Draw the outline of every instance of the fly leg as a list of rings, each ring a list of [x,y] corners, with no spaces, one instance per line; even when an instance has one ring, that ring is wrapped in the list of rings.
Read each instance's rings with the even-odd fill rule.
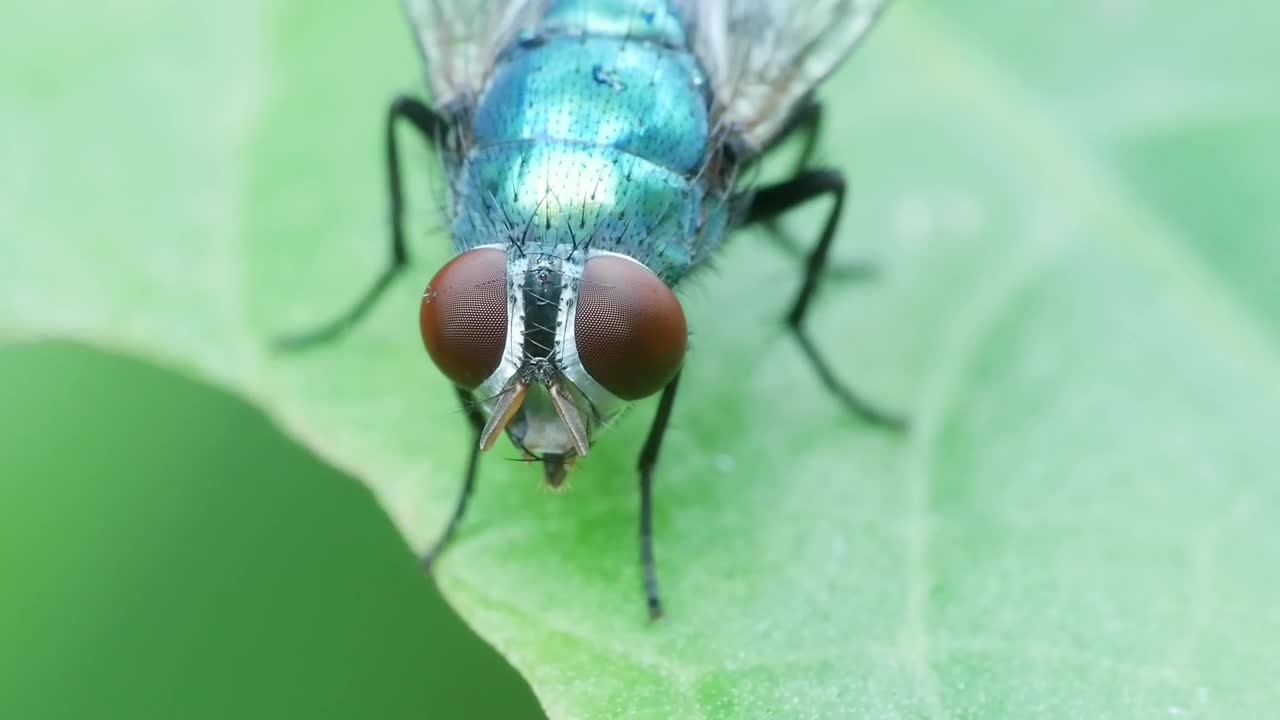
[[[768,221],[819,196],[830,195],[834,201],[817,243],[808,255],[802,285],[786,317],[786,322],[825,387],[838,398],[847,409],[870,423],[898,431],[905,429],[906,422],[894,414],[879,409],[855,393],[835,375],[830,364],[820,352],[804,326],[804,319],[825,267],[844,201],[845,183],[843,176],[835,170],[814,170],[804,172],[787,181],[762,188],[754,194],[745,222]]]
[[[460,493],[456,501],[454,511],[443,532],[420,559],[421,568],[429,571],[435,559],[452,538],[464,515],[471,495],[474,488],[480,450],[480,435],[485,424],[485,418],[476,405],[470,391],[457,389],[458,396],[473,432],[469,456]]]
[[[778,139],[785,139],[793,135],[798,135],[802,137],[802,149],[794,169],[794,174],[799,174],[809,166],[816,148],[822,124],[823,110],[821,103],[816,100],[812,100],[797,110],[783,129]]]
[[[404,209],[400,160],[396,131],[398,121],[407,120],[422,138],[433,144],[447,131],[447,124],[444,118],[418,100],[404,95],[395,97],[388,111],[385,127],[385,158],[388,182],[388,196],[391,221],[391,255],[389,263],[381,272],[370,287],[342,314],[318,327],[306,332],[280,338],[276,343],[284,349],[302,349],[335,339],[349,329],[365,315],[381,296],[408,261],[404,228]]]
[[[639,533],[644,582],[644,589],[648,611],[651,621],[662,617],[662,608],[657,583],[652,538],[652,478],[661,445],[670,416],[679,380],[678,373],[665,388],[660,399],[659,406],[638,460],[640,499]]]
[[[801,150],[793,169],[793,176],[800,176],[808,168],[816,150],[822,124],[823,106],[816,100],[810,100],[791,115],[777,136],[765,149],[766,153],[793,137],[799,137],[802,143]],[[775,245],[792,257],[799,259],[805,256],[805,250],[777,223],[777,216],[762,219],[768,235]],[[871,279],[875,276],[875,267],[870,263],[859,262],[847,265],[836,265],[825,269],[827,276],[833,279],[855,281]]]
[[[757,157],[768,154],[794,137],[801,137],[803,145],[794,167],[794,175],[808,167],[816,148],[822,122],[823,109],[821,103],[811,97],[790,114],[773,138],[766,145]]]

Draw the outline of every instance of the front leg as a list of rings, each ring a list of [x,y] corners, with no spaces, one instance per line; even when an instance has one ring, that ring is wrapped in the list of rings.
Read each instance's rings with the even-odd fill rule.
[[[420,559],[420,563],[424,570],[430,570],[434,561],[452,538],[461,522],[467,508],[469,499],[474,489],[479,457],[481,450],[479,437],[485,424],[485,419],[469,391],[457,389],[459,401],[473,431],[469,449],[469,457],[464,474],[463,485],[455,503],[454,510],[445,528],[428,550]]]
[[[391,251],[389,262],[372,284],[345,312],[318,327],[306,332],[281,338],[276,344],[287,350],[304,349],[335,339],[356,324],[372,307],[407,263],[408,258],[404,227],[404,208],[399,148],[395,129],[399,121],[408,121],[424,140],[435,145],[449,129],[446,120],[420,101],[407,96],[397,96],[388,110],[385,127],[385,157],[391,225]]]
[[[804,319],[828,260],[829,252],[844,202],[845,182],[842,174],[833,170],[814,170],[804,172],[787,181],[762,188],[754,194],[745,223],[768,221],[812,199],[825,195],[832,196],[833,204],[816,245],[807,258],[802,285],[787,315],[787,324],[824,385],[833,394],[852,412],[867,421],[885,428],[899,431],[905,429],[906,421],[893,414],[879,409],[856,394],[835,375],[830,364],[820,352],[804,326]]]
[[[640,516],[639,531],[645,595],[650,619],[655,620],[661,617],[663,612],[657,584],[652,538],[652,476],[671,413],[679,380],[679,373],[664,389],[654,419],[638,460],[640,499]]]

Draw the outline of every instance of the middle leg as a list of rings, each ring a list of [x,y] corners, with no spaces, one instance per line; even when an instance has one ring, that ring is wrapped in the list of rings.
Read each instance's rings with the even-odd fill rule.
[[[792,115],[775,140],[764,150],[766,154],[793,137],[800,138],[801,150],[793,168],[793,178],[802,175],[809,167],[817,147],[823,120],[823,106],[818,100],[811,100]],[[761,220],[770,240],[783,251],[794,258],[803,258],[806,252],[778,222],[777,215]],[[834,265],[824,268],[825,276],[832,279],[855,281],[873,279],[877,271],[872,263],[858,262],[849,265]]]
[[[819,350],[804,325],[806,314],[828,261],[829,252],[844,202],[845,182],[842,174],[833,170],[814,170],[804,172],[787,181],[762,188],[753,197],[745,223],[768,221],[813,199],[826,195],[832,196],[833,203],[816,245],[808,255],[801,287],[787,315],[787,324],[825,387],[841,401],[849,410],[870,423],[893,430],[903,430],[907,424],[901,417],[878,408],[858,395],[836,376],[830,363]]]

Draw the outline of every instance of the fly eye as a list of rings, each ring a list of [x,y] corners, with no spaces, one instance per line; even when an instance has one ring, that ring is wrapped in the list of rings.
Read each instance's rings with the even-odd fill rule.
[[[477,248],[465,252],[452,259],[435,275],[423,296],[420,312],[420,327],[424,343],[431,358],[444,374],[457,385],[467,388],[475,388],[498,367],[504,351],[507,331],[506,258],[504,251],[494,248]]]
[[[639,399],[657,392],[672,379],[681,366],[687,345],[687,325],[681,306],[669,287],[645,266],[631,259],[610,255],[600,255],[590,259],[585,266],[580,287],[574,328],[579,359],[587,372],[608,391],[625,400]]]

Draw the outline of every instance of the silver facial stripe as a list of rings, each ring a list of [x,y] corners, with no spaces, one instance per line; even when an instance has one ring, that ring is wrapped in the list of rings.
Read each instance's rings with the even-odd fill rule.
[[[576,361],[576,346],[573,341],[571,309],[575,306],[583,269],[583,264],[578,255],[564,260],[561,266],[562,278],[562,289],[557,310],[557,331],[553,355],[560,369],[565,372],[568,353],[572,352]]]
[[[521,352],[524,329],[524,313],[523,290],[525,275],[522,268],[517,272],[513,272],[517,264],[525,261],[507,258],[507,285],[508,321],[503,356],[497,367],[476,389],[477,397],[486,412],[492,411],[492,404],[506,387],[507,383],[517,372],[522,361]],[[507,251],[506,245],[495,244],[482,247],[491,247]]]
[[[567,252],[558,256],[562,259],[559,270],[563,276],[564,288],[560,295],[556,316],[557,329],[552,357],[563,374],[590,403],[592,415],[585,419],[593,431],[610,420],[629,404],[600,385],[584,368],[579,357],[575,330],[577,303],[585,261]],[[522,364],[526,322],[524,292],[527,280],[539,259],[529,256],[508,257],[507,280],[508,325],[503,356],[496,370],[479,385],[476,391],[487,413],[492,410],[494,402],[507,386]],[[603,251],[593,251],[587,256],[612,255],[640,264],[634,258],[618,253]]]
[[[577,302],[581,288],[581,279],[583,264],[574,275],[572,291],[566,298],[562,299],[563,331],[564,338],[559,356],[561,370],[578,389],[591,401],[596,417],[592,418],[593,424],[607,422],[630,403],[614,395],[597,382],[584,368],[579,356],[575,330]],[[627,255],[606,251],[591,251],[586,259],[603,255],[620,257],[644,266]]]

